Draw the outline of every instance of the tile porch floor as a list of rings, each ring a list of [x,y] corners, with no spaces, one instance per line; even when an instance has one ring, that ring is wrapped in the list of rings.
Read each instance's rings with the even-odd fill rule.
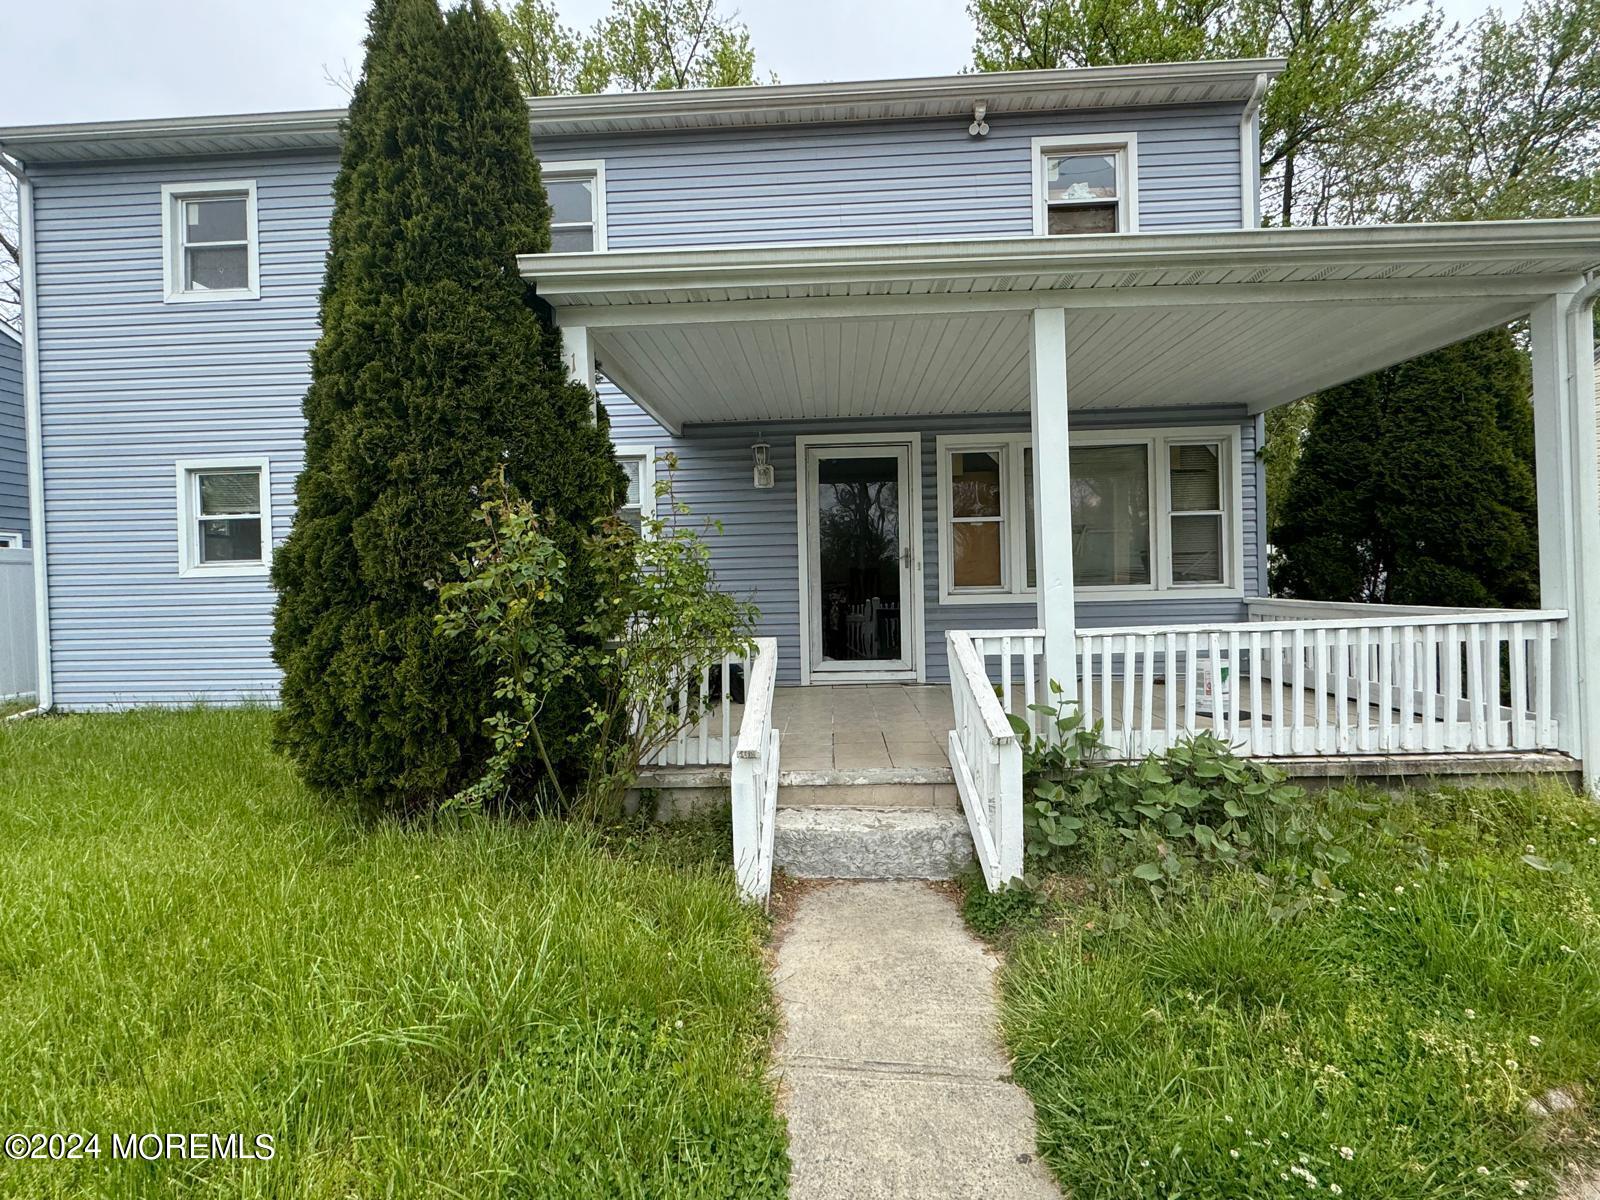
[[[950,688],[945,685],[860,684],[831,686],[779,687],[774,694],[773,720],[782,733],[781,762],[784,770],[809,770],[887,768],[948,768],[947,736],[954,724]]]

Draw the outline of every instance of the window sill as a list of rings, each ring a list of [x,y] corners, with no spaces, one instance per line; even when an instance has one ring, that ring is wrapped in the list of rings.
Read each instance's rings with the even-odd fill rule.
[[[180,568],[178,574],[181,579],[233,578],[265,578],[270,576],[270,564],[262,562],[253,563],[192,565]]]
[[[245,289],[217,290],[180,292],[168,292],[163,301],[170,304],[221,303],[250,300],[259,300],[260,296],[259,288]]]

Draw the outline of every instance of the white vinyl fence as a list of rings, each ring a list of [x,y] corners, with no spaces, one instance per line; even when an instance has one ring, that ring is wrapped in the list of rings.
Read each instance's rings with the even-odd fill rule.
[[[0,549],[0,702],[35,695],[37,687],[36,637],[32,549]]]

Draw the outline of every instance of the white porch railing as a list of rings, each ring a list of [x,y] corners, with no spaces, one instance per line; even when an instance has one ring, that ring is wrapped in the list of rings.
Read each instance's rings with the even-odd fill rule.
[[[946,635],[955,725],[949,736],[949,757],[961,801],[969,823],[977,857],[989,889],[995,890],[1023,874],[1022,749],[987,673],[977,634],[949,630]],[[1009,663],[1011,646],[1007,641],[1004,660]],[[1011,697],[1008,672],[1006,690],[1008,708]],[[1034,651],[1029,640],[1027,652],[1031,664]],[[1027,678],[1032,681],[1036,672],[1030,669]],[[1017,652],[1025,650],[1019,641]]]
[[[741,719],[741,711],[749,702],[753,658],[727,655],[718,664],[684,668],[677,681],[679,712],[697,712],[694,721],[684,723],[674,738],[647,761],[646,766],[683,766],[726,765],[732,763]],[[740,686],[744,689],[745,700],[733,699]],[[761,643],[772,639],[757,639],[757,658]]]
[[[33,553],[32,549],[0,549],[0,702],[37,694],[37,679]]]
[[[732,824],[734,863],[740,889],[747,898],[765,903],[770,893],[781,736],[771,719],[776,677],[777,642],[775,638],[758,638],[745,675],[745,699],[731,770]],[[727,685],[722,692],[726,711]]]

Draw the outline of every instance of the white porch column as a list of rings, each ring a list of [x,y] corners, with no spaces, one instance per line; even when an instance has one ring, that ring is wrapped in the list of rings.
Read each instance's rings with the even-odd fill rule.
[[[1034,489],[1038,623],[1045,633],[1044,666],[1046,687],[1052,681],[1061,685],[1063,699],[1077,699],[1076,676],[1074,586],[1071,538],[1071,494],[1068,440],[1067,349],[1065,309],[1043,308],[1031,312],[1030,361],[1030,390],[1034,464]]]
[[[1568,621],[1557,641],[1552,695],[1561,749],[1582,760],[1585,784],[1592,793],[1600,786],[1600,475],[1597,471],[1596,398],[1594,392],[1591,304],[1575,304],[1576,291],[1560,293],[1538,304],[1530,315],[1540,557],[1541,607],[1569,611]]]
[[[562,339],[563,358],[569,380],[580,383],[592,390],[596,388],[596,372],[594,355],[587,325],[563,325],[558,328]],[[592,419],[598,419],[598,407],[591,412]],[[596,406],[600,403],[596,397]]]

